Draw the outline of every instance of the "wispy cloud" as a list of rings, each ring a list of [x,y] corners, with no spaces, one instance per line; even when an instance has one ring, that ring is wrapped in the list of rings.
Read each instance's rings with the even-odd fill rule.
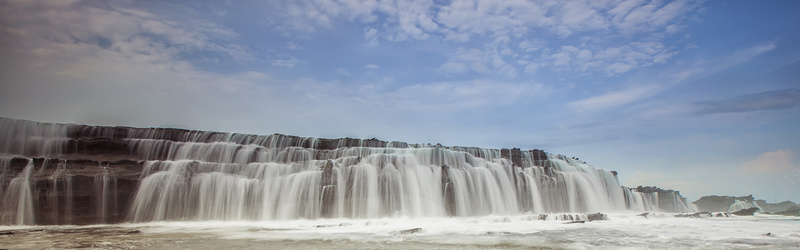
[[[581,100],[567,103],[567,106],[577,112],[583,112],[599,110],[611,108],[626,104],[652,96],[658,93],[662,87],[656,84],[649,84],[651,85],[636,86],[626,89],[607,93],[602,95],[596,96]]]

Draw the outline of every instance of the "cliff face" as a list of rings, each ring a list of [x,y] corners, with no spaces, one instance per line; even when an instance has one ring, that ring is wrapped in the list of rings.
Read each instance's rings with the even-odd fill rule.
[[[474,216],[494,213],[547,212],[589,212],[616,210],[684,212],[691,211],[678,192],[648,188],[633,189],[620,186],[616,178],[616,172],[593,168],[574,158],[549,154],[540,150],[488,149],[388,142],[375,139],[319,139],[275,134],[266,136],[166,128],[140,128],[41,123],[0,117],[0,224],[84,224],[163,220],[257,220],[341,217],[367,218],[389,216]]]

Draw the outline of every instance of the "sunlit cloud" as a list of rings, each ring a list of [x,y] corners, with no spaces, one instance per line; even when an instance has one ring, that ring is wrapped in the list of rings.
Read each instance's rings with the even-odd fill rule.
[[[759,173],[786,172],[793,170],[795,167],[792,162],[798,157],[790,150],[785,149],[781,150],[766,152],[758,156],[757,158],[742,164],[740,170],[744,172]]]

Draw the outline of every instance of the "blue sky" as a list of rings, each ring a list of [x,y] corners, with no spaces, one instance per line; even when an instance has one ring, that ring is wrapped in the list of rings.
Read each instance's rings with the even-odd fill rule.
[[[769,201],[800,200],[800,31],[800,1],[382,1],[369,0],[315,1],[48,1],[0,1],[0,116],[39,121],[141,126],[162,126],[261,134],[279,133],[328,138],[351,137],[478,147],[538,149],[580,158],[594,166],[619,171],[624,186],[651,185],[680,190],[692,200],[704,195],[754,195]]]

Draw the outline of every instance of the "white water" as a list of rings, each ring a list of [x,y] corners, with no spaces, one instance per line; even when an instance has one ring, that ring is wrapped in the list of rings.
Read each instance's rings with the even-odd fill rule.
[[[734,212],[739,211],[745,209],[754,208],[758,208],[760,212],[761,208],[753,201],[739,200],[737,199],[734,203],[729,206],[728,211],[729,212]]]
[[[800,247],[800,221],[795,217],[764,215],[741,217],[705,218],[675,218],[668,214],[651,215],[648,219],[632,214],[609,214],[609,220],[570,225],[558,220],[537,220],[537,215],[492,216],[448,218],[419,218],[337,219],[275,221],[255,222],[251,221],[159,222],[78,227],[72,226],[26,227],[0,227],[0,231],[13,231],[15,235],[0,235],[0,239],[6,247],[19,248],[75,247],[126,248],[144,247],[151,248],[208,249],[230,248],[243,249],[506,249],[532,248],[545,249],[711,249],[795,249]],[[408,233],[403,230],[417,229],[416,233]],[[127,233],[139,229],[139,234]],[[33,230],[45,228],[46,232]]]

